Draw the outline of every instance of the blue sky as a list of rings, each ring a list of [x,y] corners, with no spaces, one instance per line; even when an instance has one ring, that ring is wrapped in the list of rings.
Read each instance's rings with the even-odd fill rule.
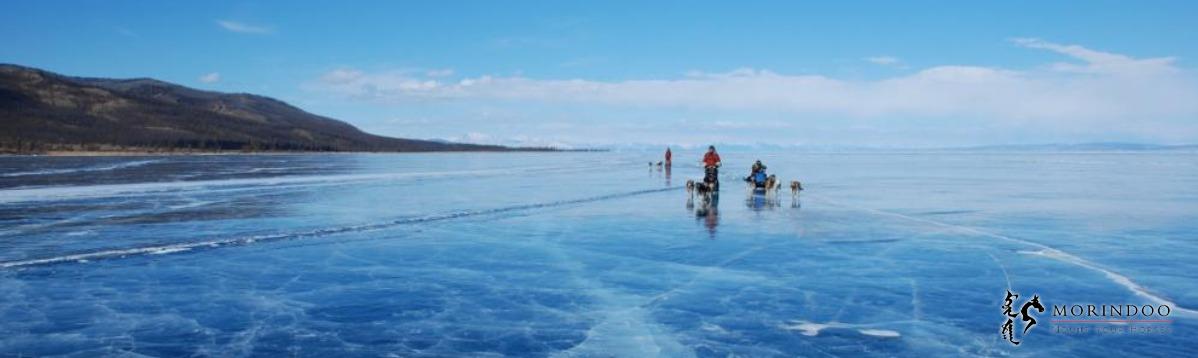
[[[1198,82],[1193,71],[1198,44],[1198,2],[1019,1],[981,2],[733,2],[436,2],[242,2],[42,1],[7,3],[0,17],[0,61],[38,67],[66,74],[105,77],[152,77],[204,89],[263,94],[385,135],[508,144],[605,145],[645,144],[764,143],[791,145],[928,146],[1107,141],[1198,143]]]

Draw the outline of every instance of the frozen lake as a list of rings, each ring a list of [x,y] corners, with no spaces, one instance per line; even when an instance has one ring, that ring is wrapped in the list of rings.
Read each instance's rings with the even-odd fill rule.
[[[670,173],[646,166],[658,153],[579,153],[112,157],[108,158],[0,157],[0,356],[95,355],[508,356],[911,356],[915,355],[1198,356],[1198,155],[1191,153],[902,153],[884,154],[724,153],[723,191],[715,205],[688,199],[683,182],[702,177],[697,153],[677,153]],[[1017,348],[1000,336],[1003,296],[1008,288],[1027,297],[1037,293],[1046,305],[1070,303],[1171,305],[1167,322],[1089,325],[1093,327],[1151,327],[1151,332],[1065,334],[1048,309]],[[807,190],[795,201],[786,188],[776,197],[751,197],[737,180],[757,158],[784,181],[801,179]]]

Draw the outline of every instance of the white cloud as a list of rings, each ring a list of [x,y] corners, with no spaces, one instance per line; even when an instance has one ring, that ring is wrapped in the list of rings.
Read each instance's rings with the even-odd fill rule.
[[[499,145],[521,147],[550,147],[564,149],[570,149],[575,146],[567,142],[554,139],[535,137],[524,135],[516,135],[508,137],[498,137],[490,134],[478,132],[469,132],[462,135],[445,138],[444,140],[457,143],[464,143],[490,145]]]
[[[460,142],[468,143],[489,144],[493,144],[493,137],[488,134],[477,132],[470,132],[458,137],[455,137],[453,141]]]
[[[244,23],[226,20],[217,20],[216,22],[218,25],[226,30],[233,32],[251,34],[268,34],[273,33],[273,29],[266,27],[247,24]]]
[[[198,79],[200,82],[208,84],[219,82],[221,80],[221,76],[218,72],[213,72],[200,76]]]
[[[1011,40],[1015,44],[1024,47],[1036,49],[1043,49],[1055,52],[1080,60],[1084,64],[1066,63],[1053,63],[1050,68],[1057,71],[1083,73],[1134,76],[1175,74],[1180,71],[1173,65],[1175,58],[1171,57],[1137,59],[1124,55],[1097,51],[1076,45],[1062,45],[1034,38],[1016,38]]]
[[[387,119],[385,122],[389,124],[406,125],[428,125],[434,122],[428,118],[424,117],[415,118],[395,117],[396,118]]]
[[[429,77],[444,77],[451,76],[455,73],[453,69],[433,69],[425,71],[425,75]]]
[[[846,121],[845,128],[870,120],[870,127],[884,128],[921,125],[897,123],[902,120],[938,118],[942,121],[911,121],[930,125],[958,125],[972,121],[976,127],[1000,125],[1078,131],[1105,130],[1112,133],[1133,133],[1150,136],[1172,133],[1198,134],[1198,126],[1192,120],[1198,116],[1198,82],[1191,73],[1175,66],[1173,58],[1138,58],[1093,50],[1078,45],[1062,45],[1036,39],[1016,39],[1012,42],[1026,48],[1049,50],[1069,57],[1075,61],[1050,64],[1032,70],[966,65],[942,65],[877,80],[844,80],[816,74],[791,75],[746,67],[723,73],[693,72],[678,78],[601,81],[578,79],[537,79],[520,76],[485,76],[453,79],[444,77],[420,76],[409,71],[389,71],[368,73],[351,69],[334,70],[309,85],[312,89],[375,102],[400,103],[425,100],[527,102],[561,105],[594,105],[625,109],[660,109],[754,111],[787,114],[785,121],[800,129],[805,124],[826,125],[829,120]],[[719,123],[721,128],[752,127],[762,119],[749,116]],[[885,59],[870,62],[899,62]]]
[[[864,58],[865,61],[879,65],[888,66],[897,64],[901,61],[898,58],[890,56],[875,56],[871,57]]]
[[[753,121],[742,121],[720,120],[712,121],[710,126],[723,129],[784,129],[794,127],[791,123],[775,120]]]
[[[337,69],[329,72],[322,76],[320,82],[332,85],[339,85],[352,83],[362,78],[365,74],[361,71],[350,69]]]

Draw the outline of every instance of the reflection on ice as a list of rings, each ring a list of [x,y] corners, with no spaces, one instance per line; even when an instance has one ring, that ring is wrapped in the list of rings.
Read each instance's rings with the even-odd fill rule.
[[[716,234],[719,223],[719,193],[708,195],[703,195],[699,197],[699,206],[695,207],[693,197],[689,198],[687,204],[688,209],[693,208],[697,220],[701,221],[708,232],[710,238],[714,239]]]

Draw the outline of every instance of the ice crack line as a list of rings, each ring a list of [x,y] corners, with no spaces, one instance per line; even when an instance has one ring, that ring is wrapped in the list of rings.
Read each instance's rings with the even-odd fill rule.
[[[528,166],[530,167],[500,168],[448,171],[378,173],[278,176],[255,178],[234,178],[207,180],[148,182],[70,186],[54,186],[7,189],[0,190],[0,204],[100,198],[118,196],[137,196],[198,190],[214,190],[218,188],[276,188],[287,185],[300,186],[308,186],[360,182],[448,177],[466,175],[504,175],[524,172],[585,170],[581,167]]]
[[[163,161],[157,158],[156,160],[144,160],[85,167],[37,170],[33,171],[16,172],[0,174],[0,177],[13,177],[28,176],[45,175],[64,174],[81,172],[104,171],[114,170],[142,166]]]
[[[833,205],[871,213],[883,216],[888,216],[928,224],[975,235],[994,238],[1034,247],[1039,250],[1025,253],[1046,257],[1101,273],[1113,282],[1126,288],[1133,293],[1145,298],[1151,302],[1170,306],[1173,310],[1191,318],[1198,317],[1198,310],[1182,307],[1163,297],[1152,292],[1124,275],[1102,267],[1095,263],[1080,257],[1044,244],[994,233],[967,226],[958,225],[876,209],[857,206],[838,202],[820,197],[812,198]]]
[[[441,221],[484,215],[490,215],[602,201],[676,190],[681,187],[666,187],[611,194],[577,199],[528,204],[488,209],[468,210],[454,212],[402,218],[379,223],[318,229],[301,232],[262,235],[143,247],[124,249],[114,249],[34,259],[4,261],[0,263],[0,269],[5,269],[73,262],[86,262],[90,260],[109,259],[152,254],[168,254],[200,249],[252,244],[262,242],[303,239],[345,233],[378,230],[402,225]]]

